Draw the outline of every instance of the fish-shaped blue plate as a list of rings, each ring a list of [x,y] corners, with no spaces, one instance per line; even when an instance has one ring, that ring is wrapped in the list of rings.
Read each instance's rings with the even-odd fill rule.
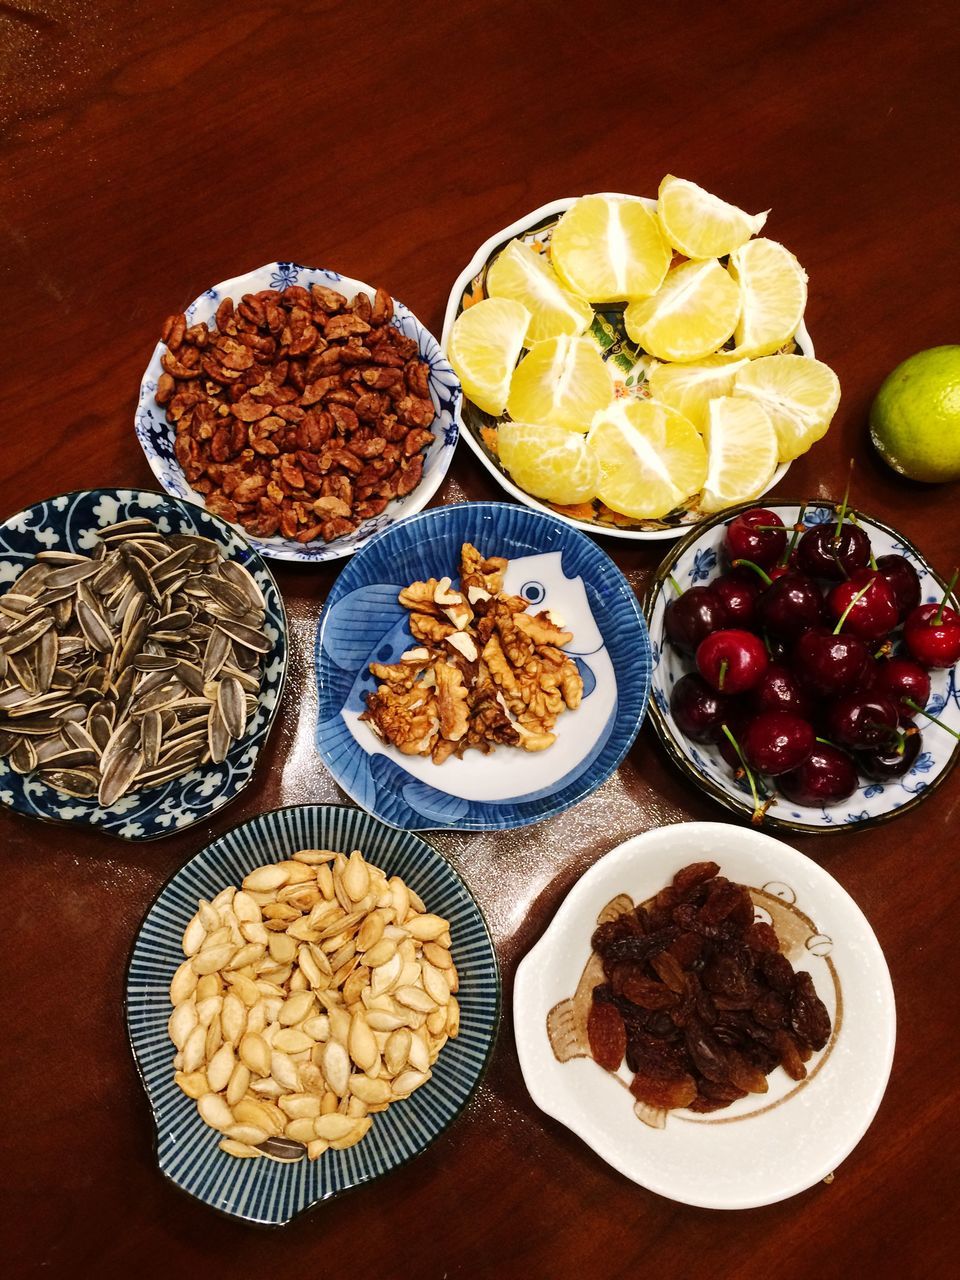
[[[318,751],[339,786],[368,812],[399,829],[499,829],[523,826],[562,812],[596,789],[617,767],[634,740],[646,708],[652,670],[650,640],[634,591],[606,553],[560,518],[504,503],[461,503],[432,509],[398,523],[365,545],[339,576],[323,610],[317,633]],[[527,598],[533,611],[550,610],[574,636],[566,650],[577,662],[585,687],[580,708],[562,714],[554,730],[558,740],[545,751],[533,753],[502,745],[486,757],[474,749],[436,766],[430,758],[405,755],[379,739],[360,717],[377,682],[369,672],[370,662],[394,663],[413,644],[398,591],[415,581],[456,575],[464,542],[473,543],[483,555],[508,558],[504,591]]]
[[[126,979],[126,1018],[133,1054],[149,1098],[157,1131],[156,1156],[162,1173],[182,1190],[226,1214],[262,1225],[281,1225],[320,1202],[372,1180],[417,1156],[457,1118],[479,1083],[494,1043],[500,1008],[500,980],[493,943],[480,910],[459,874],[440,854],[414,834],[390,830],[357,809],[328,805],[288,807],[259,815],[224,834],[180,868],[164,886],[147,913],[133,946]],[[167,1032],[170,981],[183,958],[181,936],[201,897],[210,900],[224,887],[237,884],[254,868],[308,848],[326,848],[347,853],[356,848],[389,876],[398,875],[422,897],[429,910],[449,919],[453,956],[459,975],[460,1034],[445,1045],[432,1069],[432,1078],[412,1095],[375,1116],[373,1127],[358,1145],[343,1151],[328,1150],[317,1160],[283,1164],[266,1159],[238,1159],[218,1149],[219,1133],[202,1123],[194,1103],[174,1084],[174,1047]]]

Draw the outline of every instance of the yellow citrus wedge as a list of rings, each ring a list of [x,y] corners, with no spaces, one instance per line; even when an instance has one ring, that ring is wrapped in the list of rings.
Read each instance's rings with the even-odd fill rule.
[[[740,291],[732,278],[716,259],[684,262],[669,271],[660,289],[653,297],[629,303],[624,312],[624,324],[629,337],[658,359],[669,361],[696,361],[716,351],[733,334],[740,315]]]
[[[702,486],[707,474],[707,454],[700,435],[688,420],[669,407],[650,400],[616,400],[598,414],[587,438],[588,449],[597,457],[601,475],[596,495],[612,510],[637,519],[662,517],[697,492]]]
[[[724,353],[709,356],[694,364],[654,362],[647,375],[647,382],[652,398],[669,406],[690,420],[701,434],[705,430],[709,403],[714,397],[732,394],[737,373],[748,366],[748,359],[734,357]]]
[[[670,262],[671,252],[656,216],[638,199],[619,199],[589,194],[577,200],[563,215],[552,233],[550,250],[552,263],[558,275],[568,288],[595,303],[619,301],[650,296],[660,287]]]
[[[448,357],[462,384],[464,392],[480,409],[497,417],[505,410],[511,379],[531,317],[527,309],[514,299],[490,298],[479,301],[462,312],[453,325],[448,345]]]
[[[756,498],[768,485],[777,467],[778,455],[776,432],[766,411],[755,401],[732,396],[715,398],[710,404],[705,438],[708,454],[708,468],[700,505],[703,512],[716,512],[739,502]]]
[[[664,231],[671,245],[688,258],[701,259],[726,256],[759,232],[766,221],[767,212],[751,215],[711,194],[690,181],[667,175],[661,182],[658,195],[658,214]]]
[[[613,376],[590,337],[558,337],[535,344],[521,361],[514,372],[507,401],[507,410],[515,422],[546,424],[580,432],[589,430],[594,414],[611,400],[614,394]]]
[[[489,269],[486,280],[487,293],[491,296],[511,298],[525,306],[530,313],[531,319],[524,345],[529,347],[537,342],[561,335],[579,336],[591,323],[594,315],[593,309],[585,299],[563,287],[547,257],[520,240],[512,240],[500,254]]]
[[[773,353],[794,336],[802,320],[807,298],[807,274],[795,257],[782,245],[769,239],[759,238],[748,242],[730,256],[729,269],[731,276],[738,282],[741,296],[741,312],[734,334],[737,354],[752,357]]]
[[[840,401],[840,384],[835,372],[819,360],[797,355],[786,354],[766,356],[746,363],[736,371],[733,389],[735,395],[750,398],[763,406],[772,421],[777,437],[780,461],[790,461],[805,452],[826,433]]]
[[[562,505],[569,505],[589,501],[596,496],[600,473],[598,459],[588,450],[584,436],[560,427],[506,422],[498,428],[498,455],[513,480],[524,490],[536,497]]]

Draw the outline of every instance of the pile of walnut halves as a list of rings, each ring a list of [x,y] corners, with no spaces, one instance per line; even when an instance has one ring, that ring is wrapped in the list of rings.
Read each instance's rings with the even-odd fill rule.
[[[543,750],[555,742],[554,726],[562,710],[579,706],[584,686],[575,662],[561,650],[574,636],[556,625],[546,612],[529,615],[525,599],[502,593],[505,558],[485,558],[468,542],[461,547],[460,590],[452,588],[450,577],[414,583],[400,592],[398,599],[410,612],[409,627],[416,644],[394,664],[371,663],[370,670],[380,683],[376,691],[367,695],[367,710],[361,716],[381,738],[408,755],[430,755],[437,764],[472,747],[488,753],[498,744],[519,746],[529,751]]]
[[[337,538],[354,531],[362,520],[382,513],[390,500],[410,493],[422,480],[425,446],[435,438],[428,429],[436,416],[428,385],[429,367],[419,356],[417,340],[405,336],[392,324],[393,300],[380,288],[373,302],[361,291],[351,304],[337,291],[313,284],[244,295],[236,307],[228,297],[218,305],[214,330],[201,323],[188,326],[183,314],[169,317],[161,335],[166,346],[155,398],[176,430],[174,453],[190,486],[205,497],[206,508],[258,537],[281,536],[304,543]]]

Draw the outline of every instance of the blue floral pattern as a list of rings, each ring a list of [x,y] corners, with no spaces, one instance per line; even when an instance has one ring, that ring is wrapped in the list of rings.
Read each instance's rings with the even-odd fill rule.
[[[435,438],[426,451],[422,481],[409,496],[392,500],[382,514],[364,521],[355,532],[326,544],[319,542],[305,545],[280,537],[257,539],[240,532],[263,557],[313,563],[345,558],[399,518],[422,510],[441,484],[452,459],[459,438],[462,394],[458,379],[436,341],[402,302],[394,301],[393,323],[405,336],[415,338],[421,356],[429,365],[429,388],[438,414],[432,428]],[[203,497],[191,489],[173,452],[175,430],[153,398],[165,348],[158,342],[142,380],[135,418],[136,433],[150,466],[163,488],[173,496],[203,507]],[[281,289],[291,285],[316,283],[336,288],[350,298],[360,291],[374,292],[365,284],[329,270],[312,268],[289,262],[275,262],[209,289],[186,308],[187,321],[212,323],[218,305],[225,296],[237,299],[244,293],[270,288]]]
[[[235,798],[250,780],[277,713],[285,678],[287,652],[285,611],[276,583],[262,560],[230,525],[197,507],[155,492],[132,489],[102,489],[59,495],[24,510],[0,524],[0,593],[9,589],[9,584],[32,562],[38,547],[88,553],[96,544],[96,530],[126,518],[147,517],[165,533],[199,534],[217,542],[226,556],[247,568],[259,585],[267,604],[266,632],[274,647],[266,657],[257,710],[244,737],[236,743],[221,766],[210,764],[156,788],[128,794],[106,810],[94,800],[68,798],[31,776],[14,773],[5,759],[0,758],[0,803],[30,817],[93,827],[121,838],[140,841],[158,838],[205,819]]]
[[[664,607],[675,595],[667,576],[672,575],[683,589],[712,578],[730,513],[724,513],[694,532],[675,547],[662,564],[644,602],[656,661],[653,665],[651,712],[653,722],[672,759],[723,805],[748,819],[753,807],[746,783],[737,781],[715,747],[688,743],[674,722],[669,707],[670,691],[678,679],[693,666],[664,640]],[[948,734],[919,716],[915,717],[923,732],[923,749],[906,777],[883,784],[863,779],[847,810],[795,806],[776,793],[764,824],[808,833],[874,822],[904,809],[932,791],[960,758],[960,745]],[[899,534],[873,519],[857,513],[857,519],[868,534],[876,556],[893,553],[909,555],[918,568],[923,598],[940,600],[944,586],[917,551]],[[960,695],[957,668],[949,671],[930,671],[932,686],[927,708],[955,730],[960,731]],[[810,528],[836,519],[835,505],[821,502],[807,507],[802,520]],[[801,509],[795,504],[769,504],[788,527],[797,522]]]

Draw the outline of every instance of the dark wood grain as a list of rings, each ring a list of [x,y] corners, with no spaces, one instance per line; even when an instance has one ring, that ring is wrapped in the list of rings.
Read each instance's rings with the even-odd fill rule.
[[[163,318],[212,283],[279,257],[327,267],[386,286],[438,334],[450,284],[486,236],[548,199],[602,189],[652,194],[666,171],[686,176],[749,209],[772,208],[767,231],[794,251],[811,275],[807,321],[819,354],[839,371],[844,398],[829,437],[794,465],[778,497],[837,496],[854,456],[857,505],[902,529],[945,574],[959,554],[958,486],[922,487],[899,480],[873,457],[864,432],[868,405],[884,373],[913,350],[958,339],[958,29],[951,3],[597,5],[582,3],[337,4],[333,3],[15,0],[0,5],[2,308],[0,312],[0,515],[69,488],[152,481],[131,428],[137,387]],[[775,1207],[727,1214],[683,1208],[633,1186],[530,1103],[516,1063],[509,999],[514,968],[583,870],[625,836],[668,821],[725,816],[667,766],[647,727],[616,776],[572,813],[507,836],[445,834],[435,841],[457,860],[492,923],[504,973],[505,1011],[492,1068],[465,1115],[420,1159],[372,1187],[324,1207],[279,1234],[246,1229],[179,1195],[155,1171],[147,1107],[130,1060],[122,1014],[124,962],[143,912],[165,877],[220,830],[277,803],[341,798],[312,753],[312,633],[336,570],[278,566],[295,654],[281,718],[254,783],[230,810],[162,842],[137,846],[2,813],[0,1024],[2,1252],[13,1276],[343,1274],[385,1277],[740,1276],[947,1275],[956,1253],[958,840],[960,774],[928,805],[875,832],[790,842],[828,868],[862,906],[889,957],[901,1025],[892,1081],[875,1123],[832,1182]],[[501,496],[464,447],[440,496],[444,500]],[[664,546],[606,546],[640,590]]]

